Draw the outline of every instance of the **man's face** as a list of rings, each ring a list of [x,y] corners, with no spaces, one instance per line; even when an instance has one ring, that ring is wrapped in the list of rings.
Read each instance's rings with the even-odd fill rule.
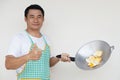
[[[27,17],[25,17],[25,20],[27,24],[27,28],[29,29],[36,30],[40,30],[44,20],[44,18],[40,10],[34,9],[30,9],[27,15]]]

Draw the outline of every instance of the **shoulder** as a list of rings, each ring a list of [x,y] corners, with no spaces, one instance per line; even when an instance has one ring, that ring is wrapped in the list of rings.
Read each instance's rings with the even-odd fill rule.
[[[20,31],[20,33],[18,33],[12,37],[12,38],[10,42],[10,44],[8,48],[8,55],[12,55],[18,57],[16,56],[20,55],[20,50],[22,43],[22,39],[23,35]]]
[[[26,33],[23,31],[18,33],[14,36],[17,38],[22,38],[26,36]]]
[[[18,41],[22,41],[22,40],[26,35],[24,31],[22,32],[20,32],[13,36],[12,41],[16,41],[14,40]]]
[[[48,36],[46,34],[42,34],[42,37],[47,40],[48,40]]]

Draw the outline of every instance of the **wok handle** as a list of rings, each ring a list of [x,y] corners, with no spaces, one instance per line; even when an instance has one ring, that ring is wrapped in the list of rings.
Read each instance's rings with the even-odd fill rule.
[[[114,46],[111,46],[111,51],[112,51],[116,48]]]
[[[75,61],[75,57],[69,57],[71,61]],[[61,55],[58,55],[55,57],[60,58],[61,58]]]

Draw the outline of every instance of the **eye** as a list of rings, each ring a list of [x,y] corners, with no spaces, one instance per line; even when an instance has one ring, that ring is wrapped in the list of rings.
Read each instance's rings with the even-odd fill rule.
[[[35,18],[32,16],[30,16],[30,18]]]
[[[30,18],[34,18],[34,16],[32,15],[30,15]]]
[[[38,18],[41,18],[41,16],[38,16]]]

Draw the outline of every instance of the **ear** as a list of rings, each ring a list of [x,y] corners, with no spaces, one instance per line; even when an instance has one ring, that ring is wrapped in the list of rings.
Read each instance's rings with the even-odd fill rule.
[[[44,19],[45,19],[43,16],[43,21],[44,23]]]
[[[24,17],[25,22],[27,22],[27,17]]]

